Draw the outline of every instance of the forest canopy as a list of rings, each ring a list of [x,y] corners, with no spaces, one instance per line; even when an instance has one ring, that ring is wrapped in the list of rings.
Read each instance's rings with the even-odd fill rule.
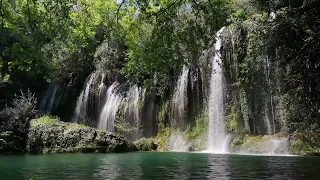
[[[255,83],[254,73],[258,72],[254,65],[257,64],[257,58],[261,52],[266,52],[273,62],[284,71],[280,91],[285,96],[287,109],[291,111],[289,119],[294,129],[300,126],[302,121],[305,128],[315,124],[319,116],[319,38],[319,31],[320,13],[318,8],[320,4],[317,0],[286,0],[282,1],[274,0],[154,0],[19,0],[1,0],[0,5],[1,24],[0,31],[0,107],[4,108],[5,104],[10,105],[15,94],[29,90],[39,97],[48,87],[49,83],[55,82],[64,88],[73,90],[72,95],[76,97],[86,78],[93,70],[102,71],[110,76],[123,78],[127,81],[154,90],[158,96],[165,96],[176,81],[184,65],[196,69],[200,66],[205,66],[199,59],[205,51],[214,45],[216,32],[223,27],[229,27],[240,28],[244,26],[257,27],[256,31],[250,34],[249,46],[240,48],[247,50],[242,54],[247,57],[239,65],[239,75],[234,84],[250,89]]]

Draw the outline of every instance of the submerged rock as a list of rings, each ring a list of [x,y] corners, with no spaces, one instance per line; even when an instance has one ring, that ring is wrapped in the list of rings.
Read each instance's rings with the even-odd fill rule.
[[[28,135],[27,144],[27,151],[31,153],[62,153],[85,152],[83,153],[92,152],[104,153],[107,152],[112,152],[116,153],[123,152],[137,151],[137,147],[131,142],[121,136],[104,131],[102,131],[86,126],[73,123],[68,123],[48,118],[50,117],[41,117],[43,118],[32,120],[30,123],[30,127]]]

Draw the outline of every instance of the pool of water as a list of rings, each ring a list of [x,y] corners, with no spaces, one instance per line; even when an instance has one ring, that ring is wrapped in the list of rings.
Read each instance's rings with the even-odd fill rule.
[[[246,180],[253,179],[295,179],[299,180],[310,179],[320,179],[320,157],[314,157],[257,156],[235,155],[227,155],[203,153],[177,153],[169,152],[165,153],[153,152],[137,152],[139,153],[115,154],[62,154],[46,155],[0,156],[0,180],[23,180],[31,178],[34,180],[53,180],[68,179],[72,180],[129,179],[149,179],[153,180],[157,179],[161,180],[168,179],[242,179]]]

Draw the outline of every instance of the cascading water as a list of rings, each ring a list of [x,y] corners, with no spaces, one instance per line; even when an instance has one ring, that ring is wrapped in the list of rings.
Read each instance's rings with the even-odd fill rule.
[[[140,92],[138,86],[134,85],[132,86],[131,86],[127,94],[127,98],[126,98],[124,111],[125,113],[125,122],[129,123],[130,126],[133,131],[131,137],[132,135],[131,139],[136,139],[141,138],[140,131],[139,133],[141,122],[140,123],[139,112],[139,102]]]
[[[177,83],[174,94],[173,95],[172,104],[173,120],[174,118],[173,127],[176,129],[185,130],[186,126],[186,111],[187,97],[187,93],[188,77],[189,69],[185,66],[183,66],[182,74],[180,76],[177,82]]]
[[[168,144],[168,150],[171,151],[181,152],[185,152],[189,151],[190,146],[185,138],[182,134],[172,134],[169,139]]]
[[[269,154],[274,155],[286,155],[290,154],[288,152],[288,145],[289,141],[288,138],[284,137],[284,138],[269,140],[271,141],[271,147],[268,149],[270,149]]]
[[[122,100],[122,96],[118,93],[118,91],[121,86],[118,82],[114,82],[108,89],[106,95],[105,102],[102,110],[100,114],[98,128],[101,129],[106,130],[110,132],[114,132],[114,125],[117,111]]]
[[[52,109],[55,99],[58,88],[57,85],[53,84],[52,83],[46,93],[45,97],[42,101],[40,105],[40,108],[39,108],[41,112],[46,112],[51,113],[52,111]]]
[[[273,104],[273,97],[271,91],[272,87],[271,82],[271,78],[270,76],[271,72],[271,68],[268,55],[264,58],[265,60],[265,73],[267,80],[268,86],[268,100],[265,101],[269,103],[271,111],[271,117],[272,121],[270,121],[270,118],[266,119],[267,125],[268,123],[268,132],[269,134],[273,134],[276,133],[275,126],[275,118],[274,113],[275,115]],[[272,123],[272,127],[271,125]]]
[[[87,79],[85,85],[85,86],[80,95],[77,101],[76,110],[75,108],[74,117],[74,122],[82,124],[84,124],[86,120],[87,116],[87,111],[89,103],[90,90],[93,83],[93,81],[95,77],[96,73],[92,73]]]
[[[125,107],[125,112],[126,112],[125,116],[127,116],[124,118],[130,120],[132,124],[139,124],[139,114],[138,110],[139,96],[139,90],[137,86],[135,85],[133,85],[129,90],[127,94],[127,101]]]
[[[216,33],[215,55],[212,59],[212,71],[210,83],[209,116],[209,129],[207,147],[207,151],[215,153],[228,153],[228,137],[225,132],[224,111],[224,101],[223,97],[224,93],[223,91],[224,87],[224,80],[222,67],[221,56],[220,50],[222,41],[221,35],[224,28],[223,28]]]
[[[267,129],[267,133],[270,135],[274,134],[272,132],[272,130],[269,116],[268,115],[268,108],[266,104],[265,103],[264,110],[264,119]]]
[[[104,83],[105,79],[105,75],[104,72],[101,76],[101,80],[99,86],[99,95],[98,99],[99,98],[97,102],[99,102],[99,109],[100,111],[102,107],[105,100],[104,97],[105,99],[105,95],[107,88],[106,84]]]

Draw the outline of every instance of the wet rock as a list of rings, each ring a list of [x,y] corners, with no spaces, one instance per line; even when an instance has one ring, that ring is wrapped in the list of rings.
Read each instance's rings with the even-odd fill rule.
[[[27,144],[27,151],[31,153],[69,153],[78,152],[89,153],[96,152],[100,153],[115,152],[113,153],[124,152],[137,151],[137,147],[131,142],[121,136],[104,131],[100,131],[96,129],[82,125],[77,124],[73,123],[69,123],[63,122],[46,117],[46,119],[42,118],[30,121],[30,127],[28,135]]]

